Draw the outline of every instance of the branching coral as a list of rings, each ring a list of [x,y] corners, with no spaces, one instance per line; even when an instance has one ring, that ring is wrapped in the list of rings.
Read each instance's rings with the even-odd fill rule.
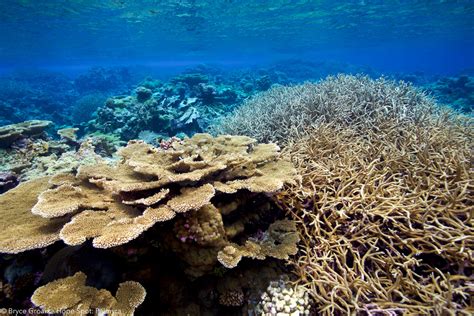
[[[328,315],[358,312],[370,314],[395,312],[421,314],[441,314],[447,312],[471,313],[470,300],[472,285],[469,273],[473,267],[474,229],[472,220],[473,180],[471,157],[473,134],[472,127],[441,118],[422,128],[414,124],[402,126],[389,121],[377,130],[360,135],[357,131],[326,126],[318,128],[287,149],[303,175],[303,192],[298,189],[290,189],[279,196],[282,202],[292,209],[291,214],[297,223],[302,240],[300,254],[293,263],[302,284],[308,287],[320,312]]]
[[[103,289],[99,290],[93,287],[86,286],[86,280],[87,276],[82,272],[78,272],[72,276],[57,280],[39,288],[33,293],[31,300],[35,305],[40,307],[47,313],[61,313],[69,315],[84,315],[92,312],[97,313],[106,313],[110,315],[133,315],[135,310],[144,300],[146,295],[146,291],[138,282],[128,281],[121,283],[116,293],[115,297],[108,291]]]
[[[195,241],[210,255],[215,263],[218,250],[226,246],[240,247],[229,240],[238,233],[227,234],[220,210],[213,205],[213,199],[219,200],[219,196],[235,195],[243,189],[250,194],[262,193],[271,194],[281,189],[284,183],[296,183],[297,177],[295,169],[289,161],[279,159],[279,147],[271,144],[255,144],[255,140],[241,136],[222,136],[215,138],[207,134],[197,134],[192,138],[173,143],[172,148],[165,150],[155,148],[142,142],[132,142],[118,152],[123,160],[114,166],[103,163],[80,167],[76,175],[59,173],[50,180],[53,185],[43,188],[36,204],[22,206],[25,210],[30,208],[33,214],[53,220],[69,217],[58,235],[68,245],[80,245],[88,239],[93,239],[93,246],[97,248],[108,248],[124,244],[136,238],[158,222],[168,221],[180,215],[176,223],[189,222],[176,230],[180,236],[174,240],[179,244],[183,238]],[[270,225],[268,238],[257,242],[248,239],[244,256],[263,259],[267,256],[283,259],[296,252],[297,233],[291,224],[283,221]],[[253,217],[242,216],[242,224]],[[228,227],[234,229],[235,218]],[[259,210],[251,210],[257,215]]]
[[[357,128],[371,125],[375,127],[381,121],[391,118],[397,120],[401,125],[405,122],[420,122],[426,120],[426,115],[435,110],[433,101],[420,91],[403,82],[395,83],[382,78],[375,80],[366,77],[346,75],[339,75],[335,77],[330,77],[317,83],[306,83],[294,86],[278,86],[255,96],[247,101],[230,115],[222,119],[218,125],[212,126],[211,131],[216,134],[246,135],[264,142],[272,141],[284,144],[289,139],[297,136],[309,127],[315,128],[324,123],[331,123],[352,128]]]
[[[297,225],[301,240],[301,248],[295,260],[291,260],[300,283],[308,288],[319,313],[328,315],[397,313],[414,314],[472,313],[471,305],[474,232],[472,217],[472,205],[474,188],[472,162],[472,153],[474,134],[472,120],[441,109],[422,93],[405,84],[341,75],[313,84],[274,88],[248,102],[213,130],[247,135],[262,140],[273,140],[285,145],[284,151],[295,164],[303,178],[302,186],[289,187],[277,196],[283,208],[287,208]],[[238,248],[226,247],[223,251],[230,260],[239,258]]]

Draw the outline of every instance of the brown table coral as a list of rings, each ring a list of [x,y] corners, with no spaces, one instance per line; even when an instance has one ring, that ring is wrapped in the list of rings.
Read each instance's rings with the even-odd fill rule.
[[[239,206],[235,201],[245,201],[240,196],[245,192],[252,197],[246,200],[268,201],[268,197],[259,194],[271,194],[281,189],[285,183],[296,183],[297,177],[293,164],[279,158],[279,148],[274,144],[258,144],[251,138],[240,136],[222,136],[214,138],[207,134],[197,134],[192,138],[174,143],[172,149],[164,150],[155,148],[142,142],[132,142],[118,152],[122,159],[117,165],[98,164],[80,167],[77,174],[60,174],[53,177],[37,191],[32,191],[34,201],[39,193],[37,204],[29,203],[23,205],[21,201],[14,207],[33,211],[28,216],[43,222],[60,222],[64,224],[60,229],[59,236],[67,245],[80,245],[90,238],[95,248],[109,248],[129,242],[159,222],[169,221],[177,216],[173,241],[187,248],[204,248],[215,260],[219,259],[227,267],[234,267],[242,256],[263,259],[267,256],[283,259],[296,252],[297,235],[294,225],[288,221],[275,222],[260,239],[247,239],[241,246],[231,241],[235,236],[243,232],[244,223],[256,219],[248,215],[234,216]],[[17,223],[12,229],[10,236],[20,244],[31,237],[26,234],[17,235],[27,223]],[[229,252],[230,247],[239,251],[239,256],[234,256],[230,265],[218,252],[225,248],[225,253]],[[233,219],[224,222],[220,209],[226,214],[233,215]],[[24,248],[12,249],[4,247],[1,252],[18,252]],[[246,208],[246,212],[257,214],[262,210]],[[11,204],[8,193],[2,198]],[[37,247],[42,247],[44,243],[38,243]],[[181,224],[184,218],[188,223]]]
[[[37,289],[33,294],[31,300],[35,305],[40,307],[47,313],[61,313],[69,315],[83,315],[91,313],[98,314],[105,314],[113,316],[129,316],[133,315],[136,308],[144,301],[146,294],[145,289],[137,282],[131,281],[127,281],[120,284],[116,293],[115,297],[108,291],[103,289],[99,290],[93,287],[86,286],[86,276],[83,272],[78,272],[72,276],[56,280],[45,285]]]

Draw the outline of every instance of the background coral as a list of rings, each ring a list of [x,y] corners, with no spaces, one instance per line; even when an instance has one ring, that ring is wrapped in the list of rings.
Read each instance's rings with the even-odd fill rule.
[[[73,120],[74,124],[78,124],[89,121],[92,117],[93,113],[101,106],[104,104],[107,98],[105,94],[101,93],[90,93],[92,94],[87,94],[76,100],[73,105],[71,111],[71,116]]]
[[[367,77],[346,75],[339,75],[335,77],[329,77],[322,81],[315,83],[306,83],[294,86],[277,86],[248,100],[227,117],[222,118],[220,123],[211,126],[211,131],[216,134],[248,135],[264,142],[271,141],[284,143],[293,137],[297,137],[307,128],[315,128],[324,123],[328,123],[353,128],[362,128],[372,125],[376,128],[382,120],[392,118],[403,124],[407,122],[416,122],[424,120],[427,114],[435,111],[434,102],[422,92],[403,82],[397,83],[382,78],[374,80]]]

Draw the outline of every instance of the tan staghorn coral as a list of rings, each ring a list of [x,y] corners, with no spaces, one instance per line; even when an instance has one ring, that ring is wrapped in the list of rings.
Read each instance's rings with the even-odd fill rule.
[[[120,284],[115,296],[106,290],[99,290],[93,287],[86,286],[86,280],[87,276],[82,272],[78,272],[72,276],[57,280],[39,288],[34,292],[31,298],[32,303],[39,307],[45,312],[50,313],[61,313],[67,315],[83,315],[91,312],[106,313],[110,315],[133,315],[137,307],[144,301],[146,294],[145,289],[137,282],[127,281]]]
[[[303,175],[303,191],[292,189],[280,195],[282,202],[293,207],[291,215],[297,223],[302,240],[300,253],[292,263],[301,283],[307,286],[317,308],[324,315],[359,313],[364,314],[414,314],[419,315],[472,314],[472,278],[469,273],[473,266],[474,232],[472,206],[474,187],[472,163],[473,134],[472,125],[440,118],[426,126],[408,125],[402,126],[388,120],[380,130],[367,131],[362,135],[356,131],[328,126],[321,127],[290,148],[292,157]]]
[[[175,224],[167,232],[171,240],[165,242],[174,251],[181,255],[192,269],[203,271],[212,267],[217,261],[217,253],[226,246],[238,247],[241,252],[246,250],[245,257],[263,259],[267,257],[284,258],[293,253],[298,239],[278,239],[278,244],[269,241],[276,240],[274,232],[277,224],[270,225],[276,218],[275,214],[264,214],[272,212],[269,196],[282,188],[284,183],[297,183],[298,177],[291,163],[279,158],[279,147],[273,144],[256,144],[252,138],[237,136],[221,136],[215,138],[207,134],[197,134],[192,138],[173,143],[173,148],[165,150],[155,148],[142,142],[131,142],[119,152],[123,159],[114,166],[101,163],[79,167],[77,174],[59,174],[53,177],[38,198],[37,203],[31,207],[33,215],[46,222],[60,219],[62,226],[58,235],[67,245],[80,245],[90,238],[95,248],[110,248],[130,242],[159,222],[169,221],[176,217]],[[263,228],[270,227],[265,240],[254,241],[244,228],[260,229],[256,225],[265,218]],[[286,223],[289,235],[296,235],[290,224]],[[239,246],[238,242],[246,240],[245,246]],[[293,244],[293,248],[288,247],[287,241]],[[229,188],[225,194],[221,187]]]
[[[50,220],[31,214],[31,209],[37,201],[38,195],[43,191],[47,190],[52,186],[49,182],[49,178],[47,177],[26,182],[0,196],[0,210],[1,214],[0,219],[0,252],[5,253],[17,253],[32,249],[45,247],[59,240],[59,232],[61,228],[67,220],[62,218]]]
[[[213,130],[220,133],[241,133],[263,141],[274,141],[285,146],[283,150],[294,163],[302,177],[301,185],[287,187],[277,195],[282,207],[291,210],[289,214],[296,223],[301,238],[300,252],[290,259],[301,286],[306,286],[319,315],[379,314],[392,315],[398,314],[417,315],[472,314],[472,273],[474,252],[473,202],[474,198],[473,145],[474,135],[472,117],[461,117],[435,104],[427,95],[405,83],[357,76],[339,75],[319,82],[287,87],[276,87],[249,100]],[[229,262],[237,260],[239,253],[235,248],[227,248]]]

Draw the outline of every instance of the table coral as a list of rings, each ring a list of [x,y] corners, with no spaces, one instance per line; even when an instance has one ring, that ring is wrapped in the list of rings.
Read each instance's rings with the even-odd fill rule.
[[[21,205],[25,210],[31,207],[31,212],[43,221],[47,219],[66,221],[59,234],[60,238],[69,245],[78,245],[91,238],[95,248],[108,248],[124,244],[134,239],[157,223],[167,221],[179,216],[176,222],[179,238],[174,237],[179,244],[183,238],[197,242],[197,246],[190,244],[180,246],[184,253],[203,250],[212,258],[197,259],[197,266],[203,261],[211,264],[217,261],[217,252],[226,246],[245,248],[247,257],[263,259],[267,256],[284,259],[296,252],[297,234],[290,222],[282,221],[273,223],[262,240],[248,240],[245,246],[240,246],[229,240],[243,230],[235,232],[235,214],[229,226],[234,232],[228,235],[219,209],[214,206],[214,200],[219,201],[225,197],[230,201],[239,199],[237,193],[244,191],[254,194],[260,193],[271,194],[281,189],[285,183],[296,183],[298,177],[291,163],[279,158],[279,147],[273,144],[258,144],[251,138],[239,136],[221,136],[215,138],[207,134],[197,134],[192,138],[173,143],[172,148],[165,150],[153,147],[142,142],[131,142],[118,153],[123,159],[114,166],[103,163],[79,167],[77,174],[59,174],[51,178],[50,184],[44,187],[35,205]],[[256,218],[244,215],[236,220],[242,222],[241,227]],[[259,210],[252,210],[256,215],[268,209],[264,207]],[[259,200],[264,204],[268,197],[260,196]],[[217,205],[224,205],[221,200]]]
[[[18,139],[24,137],[31,137],[41,135],[48,127],[52,125],[52,121],[32,120],[14,124],[8,125],[0,127],[0,147],[8,147],[12,144]]]
[[[32,295],[31,300],[35,305],[41,307],[46,313],[56,313],[61,312],[68,315],[83,315],[91,312],[106,313],[112,316],[126,315],[125,316],[133,315],[135,310],[144,300],[146,295],[146,291],[138,282],[128,281],[121,283],[116,293],[115,297],[108,291],[103,289],[99,290],[93,287],[86,286],[86,280],[87,276],[82,272],[78,272],[72,276],[56,280],[45,285],[37,289]]]
[[[257,238],[251,238],[245,242],[243,246],[233,244],[229,244],[218,253],[218,259],[226,268],[234,268],[243,257],[248,257],[262,260],[267,257],[271,257],[279,259],[288,259],[290,255],[295,255],[298,250],[296,245],[299,241],[299,237],[297,232],[295,223],[287,220],[280,220],[271,224],[267,231]]]
[[[52,186],[49,182],[49,177],[33,180],[23,183],[4,194],[0,195],[1,214],[0,219],[0,252],[5,253],[17,253],[33,249],[45,247],[59,240],[59,231],[68,219],[61,218],[50,220],[32,214],[31,210],[37,201],[38,195]]]

